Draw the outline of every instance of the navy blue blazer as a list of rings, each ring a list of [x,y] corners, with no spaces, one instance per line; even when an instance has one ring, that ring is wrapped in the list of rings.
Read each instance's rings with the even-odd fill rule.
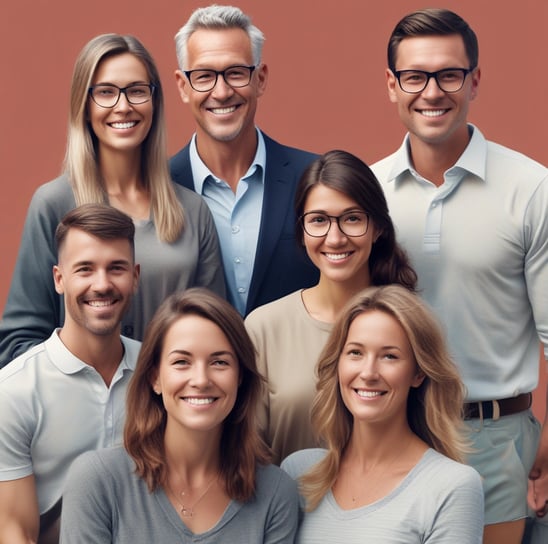
[[[310,261],[301,243],[295,239],[295,226],[294,199],[296,187],[304,169],[318,156],[309,152],[281,145],[263,133],[266,149],[266,166],[263,205],[257,249],[246,309],[246,315],[255,308],[277,299],[297,290],[315,285],[319,279],[319,271]],[[170,159],[171,176],[175,182],[195,191],[188,144]]]

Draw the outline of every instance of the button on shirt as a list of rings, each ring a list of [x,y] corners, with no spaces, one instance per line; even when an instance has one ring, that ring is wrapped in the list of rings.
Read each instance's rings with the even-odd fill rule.
[[[192,138],[189,151],[195,190],[199,194],[203,196],[212,213],[219,237],[229,298],[230,303],[244,316],[252,277],[260,227],[264,190],[264,176],[266,160],[266,150],[262,134],[257,130],[258,143],[256,155],[246,174],[239,181],[235,193],[227,183],[213,175],[198,155],[195,134]]]

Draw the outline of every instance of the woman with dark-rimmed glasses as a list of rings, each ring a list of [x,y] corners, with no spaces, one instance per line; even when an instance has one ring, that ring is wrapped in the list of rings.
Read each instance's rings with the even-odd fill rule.
[[[309,257],[320,271],[320,282],[311,288],[298,291],[255,310],[246,318],[246,325],[257,348],[259,369],[268,380],[268,391],[265,395],[261,413],[261,423],[267,441],[273,450],[275,461],[279,462],[292,451],[316,445],[309,419],[309,411],[314,393],[314,366],[340,310],[353,295],[370,285],[400,284],[411,290],[415,289],[416,275],[402,249],[398,246],[383,192],[376,178],[367,165],[357,157],[345,151],[333,150],[316,159],[304,173],[297,188],[295,206],[298,219],[296,238],[301,240]]]
[[[105,202],[127,213],[135,222],[136,262],[141,264],[140,287],[131,308],[123,321],[122,334],[140,340],[146,325],[161,302],[169,293],[192,286],[205,286],[224,296],[225,288],[217,236],[209,209],[196,194],[172,183],[169,175],[166,145],[163,93],[158,71],[150,54],[136,37],[113,34],[96,36],[84,46],[76,61],[72,78],[67,146],[63,176],[38,188],[30,203],[17,262],[0,330],[0,366],[5,365],[18,354],[49,336],[54,328],[63,324],[62,304],[54,288],[51,271],[56,259],[53,235],[60,218],[72,208],[85,203]]]

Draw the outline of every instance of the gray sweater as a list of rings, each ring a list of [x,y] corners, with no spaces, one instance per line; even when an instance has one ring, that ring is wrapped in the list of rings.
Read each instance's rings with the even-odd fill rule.
[[[60,544],[103,544],[111,542],[118,544],[157,543],[165,544],[198,542],[202,544],[224,543],[231,544],[293,544],[298,524],[298,495],[295,483],[278,467],[271,465],[257,468],[256,497],[247,503],[231,501],[220,519],[212,529],[200,534],[193,534],[185,525],[161,488],[152,493],[148,491],[146,483],[134,474],[134,462],[122,447],[84,453],[71,465],[63,497]]]
[[[54,238],[55,229],[63,216],[75,206],[73,191],[67,178],[62,176],[39,187],[33,196],[28,210],[17,261],[3,317],[0,323],[0,367],[7,364],[18,355],[49,337],[55,328],[64,325],[64,311],[62,298],[55,291],[51,267],[58,262]],[[122,323],[122,335],[141,340],[147,323],[165,297],[175,291],[194,286],[207,287],[224,297],[225,289],[218,239],[211,213],[202,198],[193,192],[178,185],[174,185],[177,197],[183,206],[185,215],[185,228],[178,240],[171,244],[163,243],[158,238],[153,220],[136,221],[135,245],[136,261],[142,266],[139,287],[131,306]]]

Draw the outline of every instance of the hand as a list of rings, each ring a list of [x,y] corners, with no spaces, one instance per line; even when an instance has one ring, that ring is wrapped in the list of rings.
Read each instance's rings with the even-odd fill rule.
[[[530,471],[529,476],[527,501],[531,509],[533,509],[538,517],[544,516],[548,511],[548,448],[542,444],[547,441],[541,439],[541,443],[538,450],[533,466]]]

